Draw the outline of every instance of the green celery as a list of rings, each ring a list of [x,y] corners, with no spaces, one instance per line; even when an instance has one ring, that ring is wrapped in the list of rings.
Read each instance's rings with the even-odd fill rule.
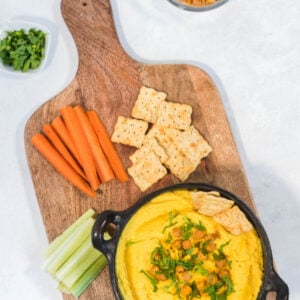
[[[70,259],[70,263],[66,261],[66,267],[67,271],[65,272],[64,273],[61,279],[65,286],[69,288],[73,286],[76,281],[82,276],[82,274],[86,272],[93,263],[103,255],[98,250],[94,249],[92,245],[90,240],[89,239],[89,243],[75,255]]]
[[[71,234],[82,224],[89,218],[95,215],[95,211],[91,208],[90,208],[83,214],[71,225],[61,234],[52,241],[46,250],[44,254],[45,258],[49,257]]]
[[[45,270],[54,276],[57,271],[66,261],[81,245],[86,239],[90,235],[92,227],[94,223],[94,218],[89,218],[68,236],[56,249],[46,260],[43,265],[43,269]]]
[[[106,259],[104,255],[100,253],[99,257],[90,267],[76,282],[69,290],[72,295],[77,298],[86,290],[91,283],[105,267],[107,263]]]
[[[70,295],[71,294],[70,289],[69,289],[61,282],[60,281],[57,287],[58,290],[63,293],[66,294]]]
[[[55,278],[59,281],[65,281],[65,279],[75,276],[75,273],[79,274],[79,278],[99,256],[102,255],[98,250],[94,249],[91,240],[90,235],[85,241],[73,254],[55,274]],[[71,283],[65,286],[70,286],[74,283]],[[74,282],[78,279],[76,277],[75,279]]]

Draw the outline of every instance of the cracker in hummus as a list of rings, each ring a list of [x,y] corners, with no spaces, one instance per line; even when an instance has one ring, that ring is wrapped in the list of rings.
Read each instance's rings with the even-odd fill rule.
[[[201,214],[209,216],[212,216],[232,207],[234,205],[234,201],[221,197],[219,193],[217,192],[208,192],[199,191],[195,192],[190,192],[193,201],[193,205],[196,210]]]
[[[214,215],[213,218],[216,222],[222,225],[226,230],[235,235],[240,235],[241,233],[250,231],[253,227],[251,223],[248,220],[243,212],[235,205],[232,208],[224,210],[223,211],[219,213]]]

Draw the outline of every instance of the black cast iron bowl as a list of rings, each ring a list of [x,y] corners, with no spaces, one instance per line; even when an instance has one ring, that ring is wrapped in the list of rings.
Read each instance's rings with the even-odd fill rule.
[[[268,237],[260,221],[248,206],[243,201],[233,194],[219,187],[202,183],[182,183],[163,188],[152,193],[144,197],[135,204],[126,210],[122,211],[116,211],[106,210],[99,214],[92,229],[92,240],[94,247],[103,253],[107,258],[109,269],[111,282],[114,294],[117,300],[123,299],[118,286],[118,282],[116,272],[115,259],[118,242],[124,228],[129,220],[139,208],[157,196],[165,192],[170,191],[186,189],[190,190],[211,191],[217,191],[225,198],[233,200],[238,207],[243,211],[256,230],[261,242],[263,251],[264,270],[263,281],[257,300],[262,300],[266,299],[268,293],[272,291],[276,292],[277,296],[276,300],[287,300],[289,297],[289,290],[287,285],[280,277],[277,273],[274,268],[272,253]],[[110,240],[104,239],[104,233],[111,224],[115,229],[114,234]]]

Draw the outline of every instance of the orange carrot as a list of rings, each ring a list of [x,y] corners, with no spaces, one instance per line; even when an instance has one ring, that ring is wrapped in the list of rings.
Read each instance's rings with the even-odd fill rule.
[[[57,171],[75,186],[82,191],[90,196],[94,198],[96,197],[95,193],[92,191],[90,187],[67,162],[55,148],[51,144],[46,137],[39,133],[32,137],[31,141],[34,146],[48,161]]]
[[[115,178],[114,174],[103,152],[99,143],[98,138],[85,112],[79,104],[74,109],[76,113],[86,138],[89,144],[94,160],[99,178],[103,183],[111,180]]]
[[[78,152],[80,160],[82,164],[83,169],[90,184],[93,190],[97,189],[100,183],[99,178],[98,180],[96,168],[90,148],[90,147],[84,133],[76,113],[74,109],[70,106],[66,106],[60,110],[67,129],[69,132],[75,146]]]
[[[58,116],[52,121],[51,125],[54,129],[63,142],[70,151],[77,161],[82,165],[80,161],[80,158],[72,139],[64,123],[64,122],[60,116]]]
[[[99,142],[114,172],[116,177],[122,182],[124,182],[128,180],[129,179],[121,160],[116,150],[104,125],[100,119],[95,111],[87,111],[87,115],[98,137]]]
[[[62,155],[65,159],[73,168],[77,173],[85,179],[86,179],[86,177],[80,167],[74,159],[57,134],[53,128],[50,124],[45,124],[43,127],[43,131],[44,133],[57,151]]]

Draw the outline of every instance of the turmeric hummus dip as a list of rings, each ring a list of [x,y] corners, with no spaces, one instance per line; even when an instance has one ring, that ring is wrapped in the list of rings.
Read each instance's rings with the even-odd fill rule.
[[[116,269],[119,288],[124,300],[161,300],[165,299],[170,300],[181,299],[194,300],[198,299],[209,300],[215,299],[240,300],[253,300],[257,298],[262,283],[263,271],[263,258],[260,240],[253,228],[245,232],[234,234],[227,230],[211,216],[203,215],[195,209],[191,193],[186,189],[163,193],[141,207],[131,218],[123,230],[118,245],[116,256]]]

